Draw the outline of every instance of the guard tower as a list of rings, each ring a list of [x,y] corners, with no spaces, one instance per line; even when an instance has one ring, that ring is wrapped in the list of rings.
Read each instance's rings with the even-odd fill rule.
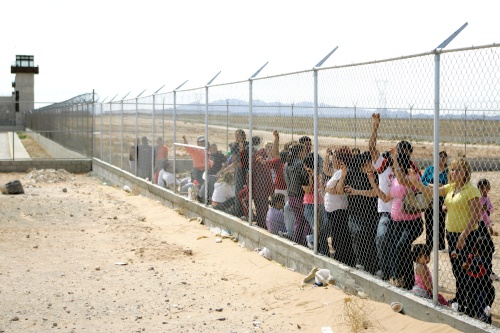
[[[25,114],[34,109],[34,75],[39,73],[39,69],[37,65],[35,68],[34,61],[34,56],[30,55],[16,55],[16,61],[11,67],[11,73],[16,75],[15,80],[12,85],[13,87],[13,93],[12,93],[16,127],[19,126],[24,127]]]

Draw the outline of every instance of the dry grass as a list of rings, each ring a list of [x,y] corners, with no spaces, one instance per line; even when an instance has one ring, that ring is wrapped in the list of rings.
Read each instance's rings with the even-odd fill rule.
[[[500,141],[499,121],[467,121],[467,131],[465,132],[465,122],[457,120],[442,120],[440,150],[446,150],[451,158],[466,155],[469,159],[482,158],[500,158],[499,146],[491,142]],[[101,126],[101,118],[96,118],[96,131],[102,133],[94,137],[95,156],[100,157],[102,148],[102,159],[128,170],[128,157],[129,147],[134,144],[136,135],[135,125],[136,120],[134,115],[125,115],[122,121],[120,115],[111,117],[105,115]],[[387,150],[403,139],[410,141],[414,146],[414,158],[431,159],[433,154],[433,123],[431,119],[415,119],[411,122],[407,119],[382,119],[379,132],[378,145],[379,151]],[[366,150],[371,129],[371,119],[342,119],[324,118],[318,124],[319,135],[318,142],[319,153],[323,155],[328,147],[350,146]],[[313,136],[313,119],[303,117],[297,118],[254,116],[253,121],[253,135],[262,137],[264,142],[273,140],[272,131],[276,129],[280,131],[280,140],[282,144],[293,139],[296,140],[303,135]],[[248,135],[249,120],[247,116],[231,116],[209,115],[208,136],[210,143],[216,143],[221,151],[227,151],[227,145],[234,140],[234,131],[238,128],[243,128]],[[154,137],[162,136],[169,149],[169,156],[173,159],[173,122],[170,116],[155,118],[154,127],[150,115],[140,115],[137,120],[137,137],[147,136],[151,144],[154,130]],[[181,143],[184,134],[190,143],[195,143],[197,136],[205,134],[204,115],[178,115],[176,125],[176,142]],[[179,147],[176,151],[177,158],[190,158],[184,149]],[[470,141],[478,143],[464,143],[465,133]],[[121,141],[123,136],[123,148]]]
[[[21,141],[25,148],[31,158],[52,158],[52,156],[34,140],[29,136],[27,135],[20,135],[18,134],[21,140]]]

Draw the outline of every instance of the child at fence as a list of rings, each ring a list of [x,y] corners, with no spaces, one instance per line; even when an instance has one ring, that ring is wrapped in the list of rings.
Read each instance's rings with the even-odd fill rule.
[[[283,211],[285,203],[285,196],[280,193],[275,193],[271,195],[269,202],[270,207],[267,212],[266,218],[266,222],[267,230],[272,233],[277,234],[280,232],[286,232],[284,217],[284,213]]]
[[[234,209],[235,199],[234,176],[232,172],[229,172],[224,174],[223,178],[222,178],[214,184],[214,191],[213,191],[211,204],[214,209],[218,210],[234,215],[235,213]]]
[[[176,179],[172,172],[172,165],[167,161],[163,161],[162,164],[162,168],[159,172],[157,179],[157,184],[161,187],[167,188],[173,190],[179,186],[180,184],[179,180]]]
[[[490,277],[491,273],[491,260],[492,244],[491,240],[483,236],[478,236],[472,248],[473,253],[469,253],[465,259],[466,261],[462,264],[462,268],[466,271],[467,279],[467,287],[468,291],[466,299],[465,310],[466,314],[472,317],[476,317],[482,321],[491,324],[491,309],[495,296],[495,289]]]
[[[322,175],[318,174],[317,177],[317,183],[314,182],[314,153],[310,152],[304,159],[304,168],[307,172],[307,176],[304,180],[302,186],[304,193],[303,199],[304,209],[304,216],[309,224],[311,231],[314,232],[314,193],[316,187],[318,194],[318,199],[317,208],[318,206],[317,217],[319,226],[323,225],[322,221],[324,214],[324,188]],[[310,234],[306,236],[307,246],[311,249],[313,249],[314,235]]]
[[[416,244],[413,246],[412,253],[413,260],[415,263],[415,283],[413,287],[412,292],[417,296],[422,297],[428,299],[432,299],[433,295],[433,291],[432,276],[430,270],[427,265],[429,264],[430,260],[431,253],[431,249],[428,245],[424,244]],[[441,305],[449,306],[449,305],[445,298],[440,294],[438,294],[438,300]]]
[[[489,231],[490,235],[493,235],[493,231],[490,216],[494,212],[494,208],[488,195],[488,194],[491,189],[490,183],[487,179],[483,178],[478,181],[477,186],[482,195],[480,199],[482,210],[482,219]]]
[[[481,193],[480,203],[482,208],[482,220],[489,233],[490,237],[494,235],[494,230],[493,232],[490,216],[494,211],[494,208],[488,195],[488,194],[491,189],[490,183],[487,179],[483,178],[478,181],[477,187]],[[499,281],[500,277],[492,271],[491,278],[494,281]]]

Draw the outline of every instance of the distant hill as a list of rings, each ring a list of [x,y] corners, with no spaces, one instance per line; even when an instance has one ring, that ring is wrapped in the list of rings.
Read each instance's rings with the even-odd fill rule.
[[[383,118],[414,119],[433,119],[434,115],[434,110],[414,110],[411,115],[408,109],[389,109],[367,108],[360,108],[336,106],[321,103],[318,107],[318,118],[370,118],[374,112],[380,113]],[[307,117],[313,116],[314,112],[314,104],[310,102],[299,102],[292,105],[279,102],[267,102],[260,100],[253,100],[253,109],[254,115],[266,116]],[[209,105],[209,114],[227,115],[228,111],[231,115],[247,115],[249,110],[248,101],[236,99],[229,99],[213,101]],[[500,109],[498,112],[475,110],[468,110],[467,115],[467,120],[500,120]],[[178,114],[205,114],[205,104],[189,103],[191,104],[178,104],[176,109]],[[441,119],[452,119],[461,120],[465,119],[465,115],[463,111],[454,110],[450,111],[442,109]],[[166,115],[173,114],[173,105],[165,105],[165,110],[160,109],[156,109],[154,113],[161,114],[163,111]],[[139,112],[142,114],[151,112],[152,105],[148,105],[146,110],[139,104]],[[126,114],[135,113],[135,110],[124,110]]]

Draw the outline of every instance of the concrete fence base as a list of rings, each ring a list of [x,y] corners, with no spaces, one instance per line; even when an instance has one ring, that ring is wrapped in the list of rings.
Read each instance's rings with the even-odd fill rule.
[[[233,236],[237,237],[240,244],[251,250],[265,247],[269,249],[273,260],[285,266],[290,269],[306,275],[314,266],[329,269],[337,284],[341,288],[348,294],[355,294],[362,290],[371,299],[389,304],[395,301],[402,303],[405,313],[415,318],[429,322],[443,323],[465,332],[500,332],[496,328],[464,315],[459,315],[450,309],[439,306],[435,306],[429,301],[415,296],[411,293],[395,287],[366,273],[338,263],[332,259],[320,255],[316,255],[310,250],[285,239],[272,234],[261,228],[250,226],[246,222],[227,214],[222,213],[200,203],[188,200],[186,197],[152,184],[136,177],[107,163],[94,159],[92,167],[94,174],[103,178],[112,185],[129,186],[134,192],[161,202],[168,207],[180,211],[188,218],[201,217],[207,227],[217,227],[230,232]],[[302,281],[297,281],[298,286]]]
[[[31,169],[64,169],[69,172],[74,173],[84,173],[92,171],[92,160],[87,158],[85,159],[40,159],[18,160],[0,160],[0,172],[26,172]]]

